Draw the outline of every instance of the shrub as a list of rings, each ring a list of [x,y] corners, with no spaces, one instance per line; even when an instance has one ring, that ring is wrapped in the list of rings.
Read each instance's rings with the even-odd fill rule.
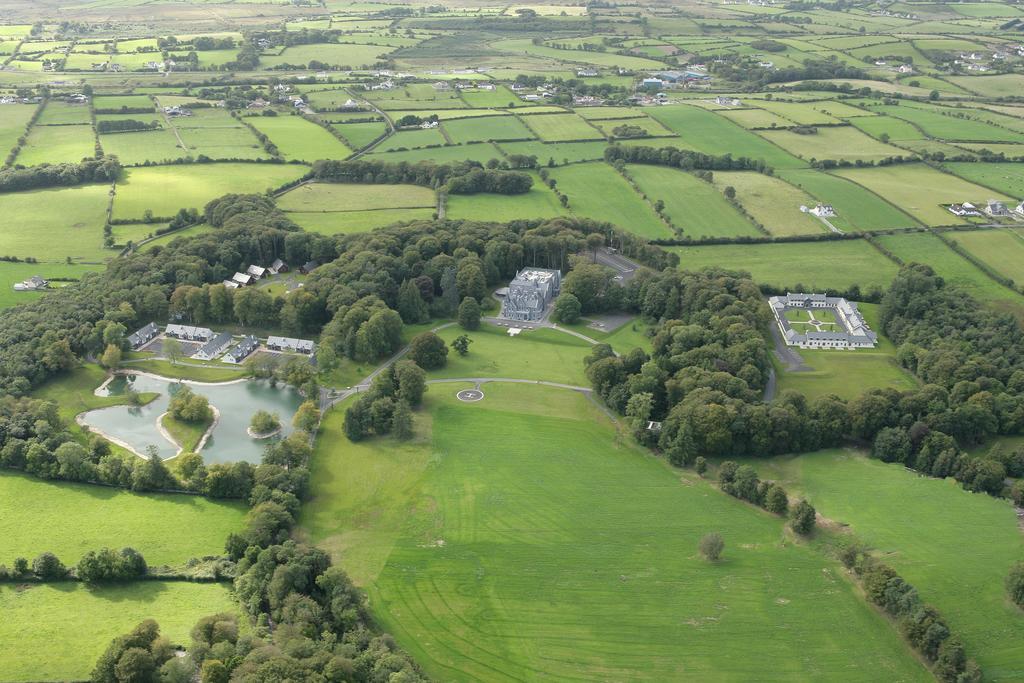
[[[809,535],[814,528],[816,520],[816,511],[814,507],[805,500],[801,500],[794,510],[790,526],[796,533],[803,535]]]
[[[713,532],[703,536],[699,543],[699,552],[709,561],[715,562],[720,558],[724,548],[724,540],[718,532]]]
[[[32,565],[32,573],[44,581],[64,579],[67,574],[67,570],[63,563],[52,553],[48,552],[44,552],[33,560]]]

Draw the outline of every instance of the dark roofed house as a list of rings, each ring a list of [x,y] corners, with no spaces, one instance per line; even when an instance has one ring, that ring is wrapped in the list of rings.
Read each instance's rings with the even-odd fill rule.
[[[150,341],[155,338],[160,334],[160,329],[155,323],[151,322],[138,330],[127,337],[127,342],[132,350],[138,350]]]
[[[312,354],[315,348],[314,341],[276,336],[269,336],[267,342],[267,348],[275,351],[301,353],[306,354]]]
[[[259,347],[259,342],[257,338],[251,334],[242,339],[242,341],[228,352],[223,358],[223,362],[234,364],[238,364],[242,362]]]
[[[232,340],[232,335],[228,332],[221,332],[204,344],[191,358],[201,360],[212,360],[222,353],[230,344]]]
[[[165,331],[166,336],[186,341],[205,342],[211,339],[214,335],[211,329],[171,323],[166,326]]]
[[[275,275],[281,273],[288,272],[289,268],[288,266],[282,259],[278,258],[279,259],[275,259],[268,269],[270,273]]]
[[[315,261],[311,260],[308,261],[300,267],[299,272],[302,274],[308,274],[314,270],[319,267],[319,263]]]

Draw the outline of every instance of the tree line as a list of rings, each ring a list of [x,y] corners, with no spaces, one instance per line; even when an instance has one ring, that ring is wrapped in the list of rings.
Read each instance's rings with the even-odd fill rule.
[[[605,148],[604,159],[609,163],[632,163],[668,166],[688,170],[750,170],[771,175],[774,171],[763,160],[744,157],[733,158],[731,154],[721,155],[711,155],[689,150],[683,150],[669,146],[659,148],[647,146],[626,146],[618,144],[612,144]]]
[[[323,160],[315,162],[310,174],[311,178],[325,182],[379,184],[412,184],[438,189],[446,186],[448,192],[454,194],[470,194],[480,192],[507,194],[523,194],[532,187],[533,177],[526,173],[485,167],[477,162],[465,161],[440,164],[428,161],[395,163],[382,161],[358,159],[349,161]]]
[[[27,168],[16,167],[0,170],[0,192],[13,192],[46,187],[71,186],[88,183],[112,182],[120,176],[121,166],[116,156],[108,156],[100,159],[87,159],[78,163],[44,164]]]

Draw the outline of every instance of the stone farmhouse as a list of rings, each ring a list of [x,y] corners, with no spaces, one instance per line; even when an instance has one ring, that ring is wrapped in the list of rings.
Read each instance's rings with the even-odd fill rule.
[[[501,317],[511,320],[522,321],[537,321],[542,319],[549,304],[560,293],[561,283],[561,271],[553,269],[527,268],[520,271],[511,282],[502,304]]]
[[[870,329],[855,303],[840,297],[830,297],[823,294],[788,293],[784,296],[774,296],[769,298],[769,304],[786,345],[809,349],[844,349],[873,348],[877,343],[877,335]],[[815,330],[797,331],[785,315],[789,310],[830,310],[842,330]]]

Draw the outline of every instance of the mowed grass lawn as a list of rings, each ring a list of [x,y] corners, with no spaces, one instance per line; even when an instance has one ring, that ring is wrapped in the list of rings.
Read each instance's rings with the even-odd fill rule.
[[[519,117],[542,141],[557,142],[600,139],[605,137],[602,133],[586,121],[575,114],[538,114]]]
[[[6,158],[9,151],[13,149],[18,140],[24,133],[28,122],[37,109],[35,105],[13,104],[3,106],[3,115],[0,119],[0,152]]]
[[[141,552],[150,565],[181,564],[191,558],[222,553],[227,534],[242,528],[245,509],[242,504],[212,501],[200,496],[165,494],[138,494],[114,488],[63,482],[50,482],[12,472],[0,472],[0,499],[5,500],[5,513],[0,519],[0,536],[4,537],[2,564],[11,565],[16,557],[33,558],[43,552],[52,551],[68,565],[74,565],[86,552],[104,547],[132,547]]]
[[[323,127],[296,115],[283,115],[274,117],[249,117],[245,120],[263,133],[271,140],[285,159],[311,162],[321,159],[345,159],[351,154],[351,150],[344,143]]]
[[[551,381],[578,386],[589,386],[584,373],[584,357],[590,353],[591,345],[586,341],[567,333],[551,329],[525,331],[514,337],[510,337],[506,328],[484,323],[477,331],[466,331],[457,326],[449,327],[436,333],[449,344],[457,337],[465,333],[472,341],[468,354],[463,357],[450,348],[446,367],[428,373],[428,379],[453,378],[507,378]]]
[[[665,204],[665,212],[673,224],[683,230],[683,234],[691,238],[714,237],[756,236],[760,235],[752,223],[727,201],[720,191],[712,185],[685,171],[659,166],[637,164],[628,166],[628,172],[642,191],[653,201],[662,200]]]
[[[172,217],[180,208],[196,208],[201,210],[208,201],[229,193],[260,193],[267,189],[275,188],[303,175],[308,168],[301,165],[286,165],[231,163],[180,165],[126,169],[117,184],[113,213],[114,218],[141,218],[148,208],[155,216]]]
[[[735,188],[735,199],[760,223],[773,235],[780,236],[823,233],[828,230],[819,219],[800,210],[801,206],[813,207],[816,203],[813,197],[796,187],[778,178],[755,172],[714,172],[714,186],[724,193],[729,186]]]
[[[956,253],[936,236],[928,233],[909,233],[894,235],[885,235],[877,237],[881,244],[906,262],[926,263],[948,282],[964,288],[970,295],[1002,311],[1012,313],[1020,319],[1024,320],[1024,296],[998,283],[965,258]]]
[[[921,225],[918,221],[872,192],[848,180],[813,169],[797,169],[777,172],[779,177],[807,193],[820,202],[832,205],[838,216],[829,219],[831,223],[846,231],[875,230],[915,227]]]
[[[799,157],[806,160],[817,159],[826,159],[869,162],[883,159],[887,157],[907,156],[906,150],[883,143],[868,136],[851,126],[817,127],[817,133],[810,135],[796,133],[790,130],[770,130],[758,131],[762,136]]]
[[[679,269],[692,270],[712,266],[749,272],[756,282],[797,291],[819,291],[826,288],[845,289],[855,284],[864,289],[873,286],[888,288],[898,270],[898,266],[865,241],[857,240],[824,242],[670,247],[680,258]]]
[[[443,127],[450,140],[455,144],[474,142],[517,140],[530,140],[537,137],[519,118],[509,115],[503,116],[489,116],[478,118],[458,119],[444,122]]]
[[[836,175],[849,179],[874,192],[909,213],[929,226],[953,225],[963,223],[963,219],[953,216],[943,205],[968,201],[980,205],[997,193],[964,180],[954,175],[942,172],[924,164],[917,163],[868,168],[847,168],[834,171]]]
[[[80,279],[86,272],[94,272],[102,269],[102,266],[85,266],[51,262],[25,263],[0,262],[0,309],[31,301],[45,295],[45,292],[18,292],[13,289],[14,284],[25,280],[35,275],[39,275],[45,279],[60,278]],[[52,286],[57,287],[64,282],[53,282]]]
[[[5,681],[86,680],[97,660],[113,638],[125,634],[143,620],[151,618],[158,621],[162,634],[176,644],[190,644],[190,631],[200,617],[220,612],[237,612],[238,608],[227,584],[143,581],[125,585],[108,586],[91,590],[77,583],[37,584],[0,584],[0,610],[5,616],[0,622],[0,675]]]
[[[33,190],[0,195],[0,212],[5,218],[0,230],[0,253],[20,257],[34,257],[42,261],[63,261],[66,257],[98,264],[113,254],[103,249],[103,228],[111,184],[94,184],[65,188]]]
[[[464,385],[430,387],[424,408],[416,415],[418,440],[403,445],[384,438],[351,445],[341,434],[342,410],[328,414],[313,460],[313,500],[303,508],[301,524],[306,536],[325,547],[369,594],[374,615],[435,679],[444,680],[763,680],[767,661],[774,679],[805,680],[842,672],[843,681],[929,680],[928,674],[907,650],[894,629],[853,590],[839,567],[805,545],[788,541],[781,520],[727,496],[693,474],[682,474],[620,438],[601,410],[575,392],[538,386],[487,383],[484,400],[466,405],[453,396]],[[727,543],[722,561],[708,564],[697,552],[699,538],[710,531],[719,531]]]
[[[305,230],[325,234],[344,234],[364,232],[396,223],[417,220],[431,220],[435,212],[433,208],[418,208],[416,209],[381,209],[361,211],[331,212],[289,212],[288,216]]]
[[[190,152],[181,147],[173,131],[168,129],[147,131],[135,131],[126,133],[104,134],[99,136],[105,155],[116,155],[123,164],[140,164],[148,161],[155,162],[172,161],[189,156]]]
[[[953,233],[948,235],[969,252],[991,267],[1000,274],[1018,283],[1024,283],[1024,236],[1002,229]]]
[[[556,180],[558,189],[569,198],[570,211],[580,216],[613,223],[624,230],[648,238],[671,238],[674,232],[655,214],[652,206],[642,199],[624,178],[609,165],[602,162],[569,165],[549,170],[550,176]]]
[[[650,115],[680,136],[686,148],[692,148],[704,153],[718,155],[731,154],[734,158],[745,157],[763,160],[773,168],[796,168],[807,167],[806,163],[766,140],[713,112],[687,105],[673,105],[650,109]]]
[[[17,156],[16,163],[27,167],[47,162],[53,164],[79,162],[84,158],[91,158],[95,156],[95,135],[91,125],[73,125],[47,126],[35,125],[29,132],[26,143]]]
[[[948,621],[954,633],[962,637],[967,655],[978,660],[987,680],[1011,681],[1024,679],[1024,617],[1005,595],[1004,580],[1011,566],[1024,555],[1024,543],[1011,502],[965,491],[955,482],[920,476],[900,466],[871,460],[854,450],[833,450],[777,460],[778,472],[753,463],[764,476],[780,476],[789,491],[805,493],[824,517],[849,525],[855,535],[879,551],[883,559],[916,588],[924,600],[934,605]]]
[[[468,195],[447,194],[446,217],[485,221],[508,221],[526,218],[548,218],[567,214],[568,210],[560,205],[560,201],[554,193],[535,173],[534,183],[528,193],[513,195],[479,193]]]
[[[376,185],[372,184],[308,183],[295,188],[280,196],[277,201],[279,208],[286,211],[323,212],[358,211],[370,209],[411,208],[436,207],[435,193],[432,189],[415,185],[391,184]]]

